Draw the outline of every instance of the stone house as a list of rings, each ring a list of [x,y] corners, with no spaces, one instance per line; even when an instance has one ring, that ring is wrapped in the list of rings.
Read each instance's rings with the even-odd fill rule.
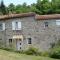
[[[31,13],[24,13],[18,14],[4,15],[0,16],[0,47],[2,45],[3,46],[12,48],[18,50],[25,50],[32,46],[33,47],[35,47],[41,50],[47,50],[52,46],[50,45],[60,39],[60,14],[45,15],[36,15],[35,13],[29,12]]]

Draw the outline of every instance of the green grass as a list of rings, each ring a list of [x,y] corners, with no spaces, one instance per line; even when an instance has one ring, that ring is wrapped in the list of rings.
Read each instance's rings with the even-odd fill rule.
[[[22,54],[11,52],[3,50],[0,49],[0,60],[57,60],[59,59],[54,59],[47,57],[35,56]]]

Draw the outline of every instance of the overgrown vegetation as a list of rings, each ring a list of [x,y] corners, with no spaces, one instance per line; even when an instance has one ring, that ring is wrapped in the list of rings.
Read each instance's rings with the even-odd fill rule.
[[[55,59],[47,57],[35,56],[23,54],[16,53],[7,51],[0,49],[0,60],[57,60],[59,59]]]
[[[40,53],[37,48],[31,47],[26,51],[25,50],[25,54],[30,55],[41,55],[41,51]]]
[[[60,59],[60,45],[59,47],[55,47],[52,49],[51,50],[49,54],[49,55],[51,58],[55,58]]]
[[[49,53],[49,55],[50,57],[60,59],[60,40],[58,40],[57,43],[54,44],[54,43],[53,42],[54,46],[53,44],[53,49],[52,47]]]
[[[0,6],[0,15],[4,14],[2,15],[7,14],[15,13],[13,14],[17,13],[21,13],[30,12],[34,12],[38,14],[53,14],[57,13],[60,14],[60,0],[50,0],[52,1],[48,0],[37,0],[37,3],[34,3],[30,5],[28,5],[25,3],[24,2],[21,6],[21,4],[15,5],[12,3],[7,7],[5,6],[3,0],[2,0]]]
[[[5,47],[0,47],[0,49],[12,52],[15,52],[21,54],[19,53],[23,54],[32,55],[41,55],[41,51],[40,53],[37,48],[31,47],[28,49],[24,51],[23,50],[17,51],[16,49]]]
[[[17,53],[22,54],[32,55],[39,56],[49,57],[53,58],[60,59],[60,44],[58,43],[56,43],[56,45],[48,51],[46,51],[42,52],[37,49],[38,48],[31,47],[25,51],[21,50],[22,51],[17,51],[13,49],[10,48],[0,47],[0,49],[8,51]]]

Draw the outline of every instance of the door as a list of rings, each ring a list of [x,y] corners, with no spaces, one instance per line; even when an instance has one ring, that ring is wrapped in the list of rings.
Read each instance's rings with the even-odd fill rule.
[[[22,48],[22,39],[17,39],[17,50],[21,50]]]

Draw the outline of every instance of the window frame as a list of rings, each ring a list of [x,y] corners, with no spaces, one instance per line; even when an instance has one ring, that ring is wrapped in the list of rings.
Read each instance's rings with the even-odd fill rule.
[[[0,31],[4,31],[5,29],[5,23],[1,22],[3,23],[1,23],[0,24],[2,24],[2,29]]]
[[[21,30],[22,29],[22,24],[21,24],[21,21],[12,21],[12,30]],[[16,24],[16,22],[18,23]],[[19,25],[21,25],[19,26]],[[19,23],[20,23],[20,24]]]
[[[15,30],[19,29],[18,28],[18,22],[16,20],[15,25]]]
[[[44,21],[44,26],[45,28],[49,26],[48,24],[50,23],[46,21],[45,23]]]
[[[0,31],[4,30],[3,29],[3,23],[0,23],[0,29],[1,27]]]
[[[12,39],[9,39],[9,43],[12,43]]]
[[[32,38],[28,38],[28,43],[29,45],[32,44]]]
[[[60,26],[60,20],[56,20],[56,25],[59,26]]]

